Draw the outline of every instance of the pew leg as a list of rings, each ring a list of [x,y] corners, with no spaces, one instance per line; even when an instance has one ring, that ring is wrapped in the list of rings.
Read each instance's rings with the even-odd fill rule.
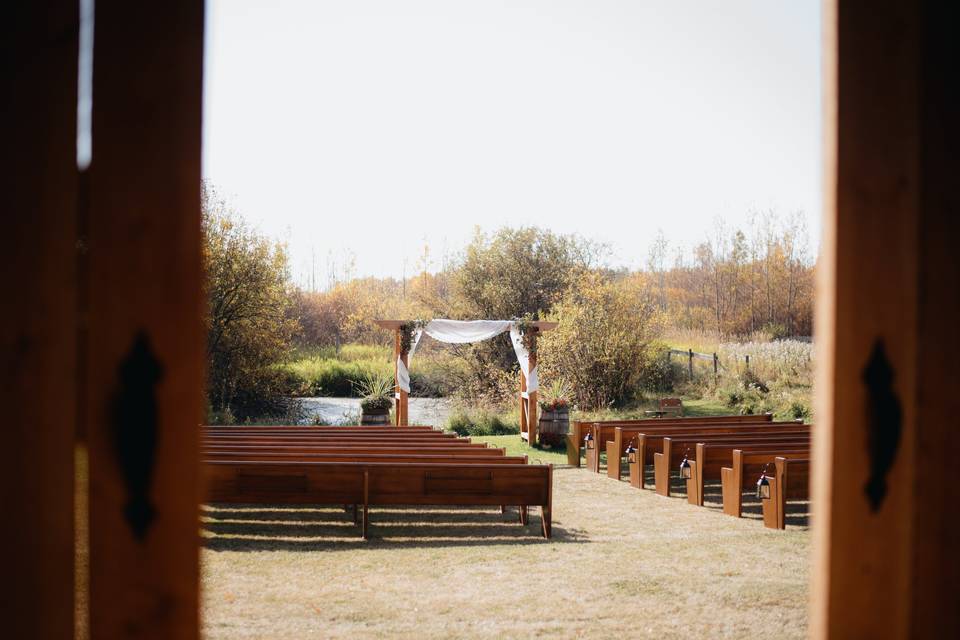
[[[525,527],[528,523],[528,507],[525,505],[521,505],[519,508],[519,514],[520,524]]]
[[[544,505],[541,510],[542,516],[542,527],[543,537],[546,539],[550,539],[552,534],[552,510],[550,506]]]
[[[358,512],[358,505],[354,504],[353,506],[352,504],[352,515],[354,524],[356,525],[360,524]]]
[[[364,504],[362,507],[362,538],[367,541],[368,538],[369,512],[368,505]]]
[[[506,505],[500,505],[500,514],[505,514],[506,512]]]

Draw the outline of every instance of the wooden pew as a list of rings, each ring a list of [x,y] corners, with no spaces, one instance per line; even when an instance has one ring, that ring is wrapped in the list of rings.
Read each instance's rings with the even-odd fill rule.
[[[673,421],[659,420],[654,424],[627,426],[614,426],[612,439],[602,432],[598,437],[602,440],[606,436],[605,448],[607,455],[607,469],[608,477],[620,479],[622,472],[622,459],[630,442],[639,434],[644,433],[648,434],[659,433],[675,426],[688,431],[700,426],[726,433],[735,433],[746,425],[759,426],[779,426],[797,424],[801,421],[772,421],[770,413],[763,416],[736,416],[737,421],[724,421],[691,419],[687,422],[677,423]],[[599,472],[599,463],[595,471]]]
[[[567,438],[567,448],[568,462],[574,466],[580,467],[580,449],[583,445],[583,439],[587,432],[597,426],[597,430],[594,434],[597,455],[606,448],[606,442],[616,438],[616,428],[644,427],[650,425],[691,425],[700,423],[707,424],[732,424],[766,422],[772,422],[772,414],[753,415],[699,416],[610,421],[577,421],[572,424],[571,431]],[[599,472],[598,457],[592,470]],[[620,448],[621,454],[625,451],[626,441]]]
[[[771,498],[762,500],[762,509],[764,526],[768,528],[785,529],[786,504],[789,499],[809,499],[810,464],[811,460],[809,455],[791,457],[776,457],[773,477],[769,478]]]
[[[771,422],[727,424],[662,425],[658,424],[642,428],[634,427],[628,432],[634,434],[630,439],[621,434],[624,452],[628,443],[633,442],[637,452],[637,461],[641,466],[638,474],[631,470],[630,481],[633,487],[643,488],[643,471],[646,465],[652,465],[654,461],[653,454],[662,448],[662,438],[671,436],[678,437],[704,435],[730,435],[755,433],[759,435],[790,432],[803,427],[801,423],[792,421],[788,422]],[[616,453],[616,449],[621,446],[615,442],[608,443],[608,476],[619,478],[617,470],[610,470],[611,464],[615,467],[621,463],[620,458]],[[620,434],[627,433],[626,429],[621,428]]]
[[[203,438],[200,443],[205,446],[225,446],[240,445],[249,446],[262,445],[285,446],[331,446],[339,444],[346,446],[353,445],[372,446],[376,444],[406,446],[488,448],[488,443],[475,443],[465,439],[427,438],[401,438],[379,437],[370,438],[348,436],[346,437],[311,438]]]
[[[783,431],[773,434],[767,434],[754,432],[732,435],[703,434],[697,435],[682,435],[675,437],[663,437],[661,443],[661,452],[655,452],[653,456],[654,460],[655,490],[659,495],[670,496],[670,476],[675,467],[678,468],[684,456],[691,465],[691,478],[695,477],[697,473],[694,454],[698,443],[728,445],[731,452],[733,447],[748,447],[758,445],[788,445],[803,441],[809,442],[810,433],[809,428],[805,429],[800,428],[790,431]],[[793,425],[798,428],[805,425]],[[719,466],[717,470],[719,476]]]
[[[367,537],[370,506],[389,505],[439,506],[516,505],[521,508],[521,522],[525,524],[528,506],[541,506],[542,532],[545,538],[551,538],[552,506],[552,465],[474,465],[389,462],[263,462],[210,460],[203,463],[209,503],[247,503],[337,505],[353,504],[362,505],[362,536]]]
[[[372,443],[362,444],[324,443],[326,444],[270,445],[204,445],[202,450],[209,453],[226,452],[232,451],[248,453],[286,453],[299,455],[318,454],[334,454],[339,452],[361,454],[413,454],[417,453],[426,454],[464,456],[487,456],[496,457],[505,455],[505,449],[500,448],[484,447],[477,444],[454,446],[432,446]]]
[[[463,464],[527,464],[528,460],[527,456],[439,454],[413,451],[407,452],[390,452],[364,453],[339,451],[335,453],[318,453],[314,452],[302,453],[281,452],[269,450],[244,451],[222,450],[220,451],[203,451],[203,457],[207,460],[230,461],[266,461],[289,462],[305,461],[314,462],[409,462]]]
[[[753,438],[744,439],[734,438],[724,442],[698,442],[695,447],[694,458],[690,460],[692,472],[691,477],[687,480],[688,502],[703,507],[703,491],[706,483],[722,482],[722,467],[732,465],[733,451],[739,449],[743,451],[775,453],[779,450],[786,451],[808,450],[811,442],[812,430],[805,433],[800,433],[793,439],[789,438],[775,443],[755,442]]]
[[[366,426],[352,425],[342,426],[320,425],[316,426],[308,425],[249,425],[231,426],[205,425],[200,427],[204,432],[217,433],[268,433],[288,431],[309,432],[338,431],[336,432],[359,431],[365,432],[376,431],[415,432],[430,431],[443,432],[433,427],[424,425],[399,427],[387,425],[372,425]]]
[[[734,449],[731,456],[730,465],[721,467],[721,478],[723,513],[735,517],[742,517],[742,497],[744,492],[754,490],[756,481],[765,468],[769,477],[773,477],[775,472],[775,462],[777,457],[795,457],[808,458],[810,449],[797,446],[790,450],[778,447],[772,448],[753,447],[749,449]]]
[[[262,443],[269,444],[306,444],[314,442],[370,442],[401,443],[406,442],[418,444],[443,444],[447,446],[467,445],[472,442],[467,439],[434,437],[430,436],[401,438],[388,436],[358,436],[354,435],[346,436],[325,436],[293,437],[280,436],[224,437],[217,436],[203,438],[201,442],[215,444],[245,443],[254,444]]]

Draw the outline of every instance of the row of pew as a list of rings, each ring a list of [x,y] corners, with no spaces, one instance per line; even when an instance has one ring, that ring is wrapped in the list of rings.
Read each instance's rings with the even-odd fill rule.
[[[518,507],[521,525],[527,525],[529,507],[541,507],[542,536],[551,538],[552,506],[552,465],[528,464],[527,456],[507,456],[504,449],[495,448],[428,427],[356,426],[321,427],[309,426],[206,426],[202,428],[202,452],[207,501],[211,503],[327,505],[351,507],[362,537],[367,539],[371,506],[481,506]]]
[[[811,437],[812,426],[798,421],[775,422],[770,414],[757,416],[719,416],[574,423],[568,437],[567,450],[570,463],[579,466],[583,448],[588,471],[601,473],[601,453],[606,453],[608,476],[621,481],[625,462],[630,484],[639,489],[647,488],[647,474],[652,469],[654,491],[663,496],[671,495],[671,480],[677,477],[685,483],[688,503],[704,507],[704,490],[706,485],[721,485],[723,513],[736,517],[743,515],[743,496],[745,492],[756,492],[761,500],[764,525],[771,528],[785,529],[787,501],[808,499]]]

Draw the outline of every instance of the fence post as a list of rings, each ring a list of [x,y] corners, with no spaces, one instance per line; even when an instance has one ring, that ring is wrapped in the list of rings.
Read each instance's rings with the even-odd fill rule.
[[[750,357],[748,353],[746,356],[745,354],[745,368],[749,370],[750,366]]]
[[[693,379],[693,353],[692,349],[688,349],[688,370],[689,380],[692,381]]]
[[[718,355],[714,351],[713,356],[713,366],[715,379],[715,383],[717,382],[718,378]]]

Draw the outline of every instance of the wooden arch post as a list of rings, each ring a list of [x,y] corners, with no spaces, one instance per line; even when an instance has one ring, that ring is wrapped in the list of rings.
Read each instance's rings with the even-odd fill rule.
[[[531,445],[537,442],[538,413],[538,390],[527,391],[528,380],[521,368],[520,375],[520,394],[519,398],[520,408],[520,420],[521,438],[527,440]],[[530,345],[529,367],[532,371],[537,365],[536,341],[539,331],[539,327],[534,327]]]
[[[395,426],[408,426],[408,393],[400,388],[397,361],[402,360],[405,366],[409,366],[408,354],[401,353],[402,337],[402,327],[409,321],[397,320],[375,320],[374,322],[378,327],[394,332],[394,348],[393,363],[395,383],[394,403],[395,407]]]

